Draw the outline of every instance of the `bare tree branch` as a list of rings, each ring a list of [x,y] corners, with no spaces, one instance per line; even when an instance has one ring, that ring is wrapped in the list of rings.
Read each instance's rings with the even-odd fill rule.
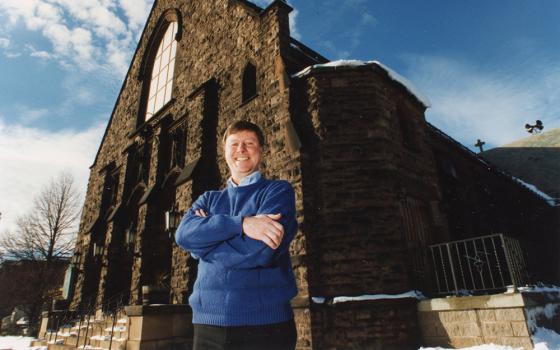
[[[17,219],[15,232],[10,232],[0,239],[0,254],[9,259],[22,260],[44,261],[48,264],[54,260],[71,256],[76,237],[80,212],[80,197],[74,187],[73,177],[67,173],[62,173],[40,192],[35,199],[33,209]]]

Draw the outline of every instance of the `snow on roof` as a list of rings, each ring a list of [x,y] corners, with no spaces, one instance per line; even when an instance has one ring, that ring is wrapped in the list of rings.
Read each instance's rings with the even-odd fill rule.
[[[310,66],[291,76],[297,78],[305,77],[314,70],[325,68],[352,67],[376,65],[386,71],[390,78],[405,87],[409,93],[410,93],[428,109],[431,105],[429,99],[422,93],[407,79],[393,70],[378,61],[345,60],[339,60],[321,64],[317,64]]]
[[[514,176],[510,175],[512,179],[527,188],[531,191],[536,194],[543,199],[551,206],[557,206],[556,200],[545,193],[541,191],[534,185],[526,182]]]
[[[397,299],[412,298],[416,299],[421,300],[426,298],[420,291],[414,290],[405,293],[397,294],[378,294],[372,295],[350,296],[337,296],[332,299],[332,304],[354,301],[381,300],[392,299]],[[326,298],[322,297],[311,297],[312,301],[317,304],[323,304],[326,302]]]
[[[557,200],[551,197],[547,194],[541,191],[535,186],[515,177],[504,170],[490,163],[478,154],[475,153],[433,125],[429,123],[427,123],[431,130],[442,137],[448,141],[453,143],[457,145],[461,149],[471,156],[471,158],[483,164],[490,170],[492,169],[503,176],[512,180],[519,185],[529,190],[538,196],[543,199],[551,206],[560,206],[560,202],[557,203]]]

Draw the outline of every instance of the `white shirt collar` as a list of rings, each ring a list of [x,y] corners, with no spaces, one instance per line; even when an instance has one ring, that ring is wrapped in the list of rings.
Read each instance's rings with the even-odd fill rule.
[[[257,182],[261,179],[262,175],[260,171],[256,171],[243,178],[239,184],[235,184],[231,177],[227,180],[228,187],[241,187],[249,185]]]

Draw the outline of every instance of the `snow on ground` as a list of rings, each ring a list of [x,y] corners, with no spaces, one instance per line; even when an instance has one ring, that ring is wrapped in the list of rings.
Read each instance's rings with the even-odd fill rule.
[[[560,350],[560,334],[556,333],[555,331],[543,328],[537,328],[536,331],[532,337],[534,344],[534,350]],[[523,350],[520,348],[514,348],[507,346],[503,346],[491,344],[484,345],[465,348],[462,350]],[[448,349],[439,347],[433,348],[426,348],[422,347],[418,350],[450,350]]]
[[[502,346],[491,344],[485,344],[485,345],[463,348],[463,350],[523,350],[520,348],[514,348],[507,346]],[[435,348],[426,348],[422,347],[418,350],[449,350],[446,348],[437,347]],[[545,349],[540,349],[543,350]]]
[[[535,344],[534,350],[560,350],[560,334],[548,329],[538,328],[533,336],[533,340]],[[46,350],[46,347],[30,347],[29,344],[35,338],[28,337],[6,336],[4,337],[0,337],[0,350]],[[463,350],[521,350],[521,348],[514,348],[507,346],[503,346],[491,344],[485,344],[485,345],[463,348]],[[428,348],[422,347],[418,350],[448,350],[448,349],[439,347],[433,348]]]
[[[414,298],[420,300],[427,299],[420,291],[413,290],[411,291],[399,294],[378,294],[372,295],[350,296],[339,296],[332,298],[332,304],[354,301],[377,300],[389,299],[393,299]],[[317,304],[321,304],[326,303],[327,299],[323,297],[311,297],[312,301]]]
[[[7,350],[46,350],[46,346],[44,347],[30,347],[31,341],[35,339],[31,337],[11,336],[0,337],[0,349],[2,350],[6,349]]]
[[[538,328],[532,338],[535,344],[534,350],[560,350],[560,334],[556,333],[555,331],[543,328]]]

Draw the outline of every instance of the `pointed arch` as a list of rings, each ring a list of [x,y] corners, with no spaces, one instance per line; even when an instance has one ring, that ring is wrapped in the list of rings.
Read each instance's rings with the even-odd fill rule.
[[[174,8],[165,12],[160,18],[149,40],[142,62],[138,78],[142,81],[142,93],[138,119],[138,126],[153,117],[165,105],[172,100],[174,74],[177,49],[178,43],[182,36],[182,22],[180,12]]]

